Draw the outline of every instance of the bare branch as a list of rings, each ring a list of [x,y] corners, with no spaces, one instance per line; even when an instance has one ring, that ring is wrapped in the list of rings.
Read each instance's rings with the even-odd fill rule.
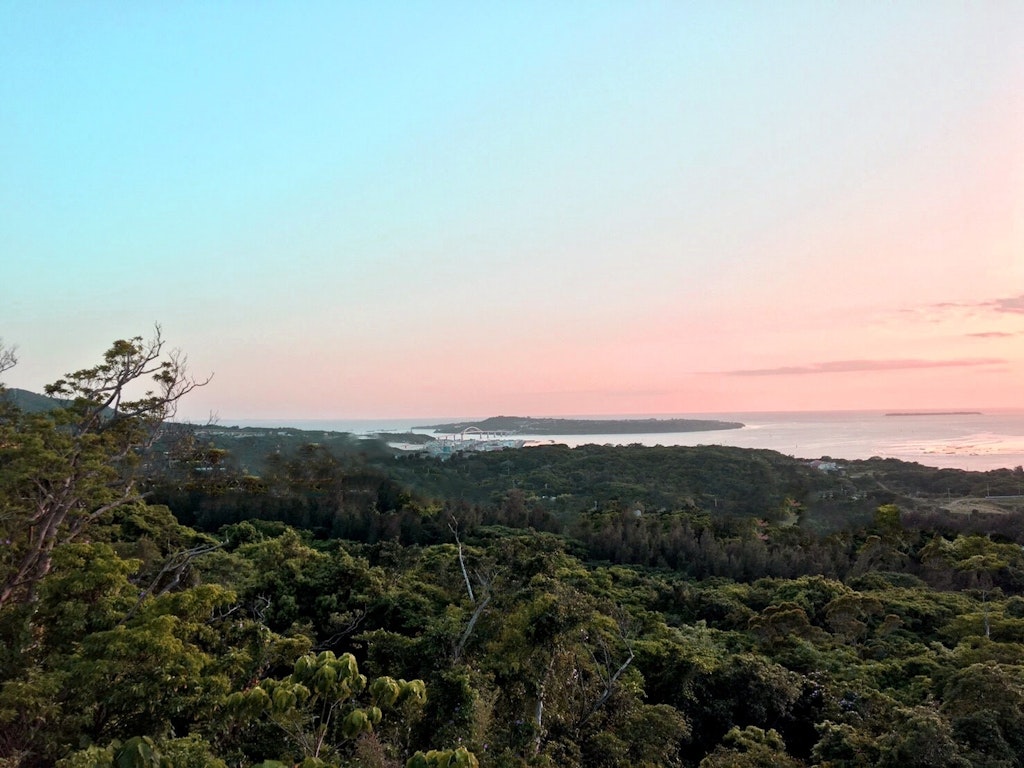
[[[174,415],[179,400],[193,390],[207,383],[213,378],[197,379],[188,373],[186,356],[178,349],[167,351],[160,326],[156,324],[153,337],[145,342],[141,336],[114,342],[99,365],[71,373],[46,388],[47,394],[69,400],[78,417],[75,426],[78,432],[102,431],[125,419],[157,424]],[[148,379],[154,383],[141,396],[133,399],[128,390]]]
[[[0,374],[12,368],[17,364],[16,347],[9,347],[5,346],[2,339],[0,339]]]
[[[465,564],[462,546],[459,536],[458,529],[458,522],[454,516],[451,516],[451,521],[448,525],[449,529],[453,532],[457,546],[459,562],[466,585],[470,602],[474,603],[476,602],[474,594]]]
[[[171,591],[179,585],[184,574],[197,557],[215,551],[224,545],[220,543],[195,546],[190,549],[177,552],[168,557],[162,569],[152,581],[148,588],[141,593],[136,603],[118,624],[124,624],[134,616],[147,598],[158,597]],[[158,586],[164,582],[162,587]]]
[[[599,661],[596,654],[591,650],[591,656],[598,676],[604,684],[603,691],[597,699],[577,725],[577,729],[581,727],[605,704],[615,691],[616,684],[620,678],[632,664],[635,658],[632,642],[632,627],[628,618],[624,611],[620,611],[617,620],[619,635],[628,652],[628,657],[613,671],[612,655],[604,638],[598,636],[598,642],[602,651],[603,661]]]
[[[611,696],[614,691],[616,683],[621,676],[629,667],[632,663],[635,657],[633,650],[629,647],[629,656],[607,680],[604,691],[594,704],[588,714],[583,721],[584,722],[604,705]]]
[[[237,612],[244,607],[240,604],[235,604],[226,610],[222,608],[218,609],[210,618],[207,622],[208,624],[220,621],[222,621]]]
[[[46,388],[46,394],[65,400],[65,406],[32,418],[17,419],[12,441],[5,445],[16,468],[8,494],[23,501],[21,526],[24,532],[9,549],[0,577],[0,609],[9,602],[29,602],[34,598],[36,585],[50,570],[54,548],[71,542],[99,518],[117,508],[143,501],[136,484],[140,455],[152,445],[163,422],[174,413],[179,399],[210,380],[197,380],[188,374],[185,356],[177,350],[166,352],[159,324],[148,342],[139,337],[115,341],[98,365],[71,373]],[[0,344],[0,373],[16,363],[15,351]],[[167,564],[173,582],[181,577],[188,563]],[[35,452],[16,451],[21,442],[38,447]],[[147,386],[140,398],[132,391]]]
[[[257,595],[254,599],[250,609],[253,616],[260,624],[266,624],[266,612],[270,608],[272,603],[271,598],[265,595]]]
[[[351,613],[352,617],[344,627],[322,642],[313,647],[313,650],[318,651],[327,650],[334,646],[343,638],[349,635],[353,632],[362,624],[367,615],[366,609],[358,609]]]
[[[459,660],[472,633],[478,620],[487,606],[491,599],[491,595],[489,593],[477,606],[472,615],[454,651],[453,658],[456,662]]]

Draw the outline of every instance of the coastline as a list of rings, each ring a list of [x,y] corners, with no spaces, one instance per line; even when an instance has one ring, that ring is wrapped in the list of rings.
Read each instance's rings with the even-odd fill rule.
[[[815,459],[825,456],[846,460],[880,457],[920,463],[927,466],[982,471],[1024,465],[1024,409],[986,409],[982,415],[963,415],[921,419],[888,418],[882,411],[754,412],[691,414],[653,414],[653,418],[696,418],[743,422],[743,428],[710,432],[597,434],[587,435],[522,435],[518,436],[574,446],[594,443],[616,445],[721,445],[775,450],[798,458]],[[431,431],[410,429],[416,425],[455,422],[459,419],[400,418],[394,419],[319,420],[281,419],[221,420],[224,425],[275,427],[347,432],[362,436],[378,433],[414,432],[433,439],[439,436]]]
[[[437,434],[451,434],[470,431],[513,435],[548,436],[554,435],[565,436],[623,434],[656,434],[716,431],[743,428],[742,422],[711,419],[680,418],[606,419],[563,418],[545,417],[541,418],[497,416],[479,420],[460,421],[438,424],[414,426],[412,430],[431,430]]]
[[[889,412],[884,415],[888,417],[935,417],[958,416],[981,416],[985,414],[981,411],[934,411],[932,412]]]

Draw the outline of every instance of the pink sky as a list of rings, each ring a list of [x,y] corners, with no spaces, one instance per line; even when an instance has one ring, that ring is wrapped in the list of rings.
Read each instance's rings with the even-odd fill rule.
[[[191,397],[181,413],[190,418],[328,418],[728,412],[758,410],[1023,407],[1024,365],[1024,3],[781,4],[766,8],[711,4],[569,4],[524,3],[469,10],[463,5],[430,4],[429,12],[386,3],[357,13],[346,4],[314,3],[301,14],[280,3],[247,10],[142,6],[127,12],[42,3],[0,10],[0,96],[10,120],[0,121],[0,252],[10,255],[0,293],[0,335],[22,359],[6,383],[37,390],[66,371],[94,363],[112,339],[148,333],[155,321],[213,383]]]

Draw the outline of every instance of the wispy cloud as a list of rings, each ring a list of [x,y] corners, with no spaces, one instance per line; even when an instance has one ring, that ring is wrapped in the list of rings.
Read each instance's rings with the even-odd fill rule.
[[[941,311],[962,309],[967,310],[985,309],[1000,313],[1024,314],[1024,293],[1016,296],[969,302],[940,302],[927,305],[928,309]]]
[[[1005,322],[1016,316],[1024,315],[1024,294],[1014,296],[968,301],[946,301],[906,306],[891,311],[889,317],[884,319],[883,323],[899,325],[916,322],[938,325],[963,324],[968,323],[979,324],[983,323],[994,324]],[[985,337],[982,333],[967,333],[966,336]],[[1005,335],[1018,335],[1004,332],[999,332]]]
[[[1014,297],[997,299],[987,304],[998,312],[1003,313],[1024,314],[1024,294]]]
[[[1016,333],[1000,331],[988,331],[986,332],[977,332],[965,334],[968,336],[974,338],[1005,338],[1020,335]]]
[[[851,360],[816,363],[804,366],[785,366],[773,368],[732,370],[723,372],[731,376],[775,376],[820,374],[938,368],[983,366],[1006,363],[1006,360],[999,358],[963,358],[946,360],[895,359],[883,360]]]

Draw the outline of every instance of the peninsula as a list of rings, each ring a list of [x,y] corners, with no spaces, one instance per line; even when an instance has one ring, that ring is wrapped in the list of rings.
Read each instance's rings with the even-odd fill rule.
[[[710,431],[742,428],[745,424],[729,421],[690,419],[600,419],[537,418],[510,416],[496,416],[481,420],[419,426],[414,429],[429,429],[439,433],[456,433],[472,428],[485,432],[496,432],[523,435],[582,435],[605,434],[638,434]]]
[[[933,411],[931,412],[894,412],[886,413],[885,416],[892,417],[925,416],[940,416],[983,415],[982,411]]]

